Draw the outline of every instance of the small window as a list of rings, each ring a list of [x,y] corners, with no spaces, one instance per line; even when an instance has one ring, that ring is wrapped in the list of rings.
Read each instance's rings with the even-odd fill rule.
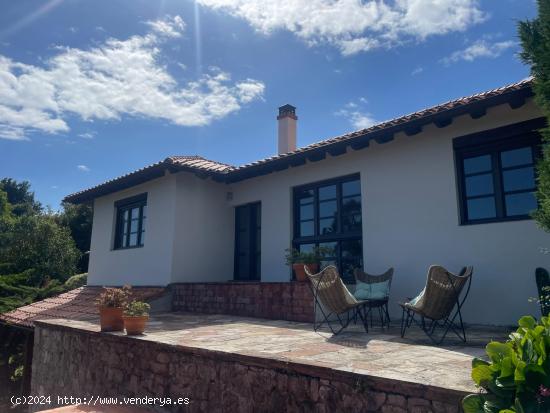
[[[531,212],[538,208],[535,196],[536,183],[535,166],[540,144],[540,137],[536,130],[545,124],[539,119],[455,139],[454,143],[460,203],[461,224],[470,224],[505,221],[521,219],[529,219]]]
[[[125,199],[115,202],[116,214],[115,249],[120,249],[142,247],[144,243],[147,214],[147,194],[142,194],[137,196]]]

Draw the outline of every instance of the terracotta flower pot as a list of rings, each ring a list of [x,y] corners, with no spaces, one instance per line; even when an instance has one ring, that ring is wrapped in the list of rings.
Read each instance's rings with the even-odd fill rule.
[[[146,315],[144,316],[123,316],[124,326],[126,330],[127,335],[138,335],[143,333],[145,329],[145,326],[150,316]]]
[[[307,266],[309,272],[313,274],[316,274],[319,270],[319,264],[315,263],[306,264],[302,263],[296,263],[292,265],[295,274],[296,280],[300,282],[304,282],[307,281],[307,277],[303,266]]]
[[[122,320],[123,312],[122,308],[99,306],[100,319],[101,331],[123,331],[124,327],[123,318]]]

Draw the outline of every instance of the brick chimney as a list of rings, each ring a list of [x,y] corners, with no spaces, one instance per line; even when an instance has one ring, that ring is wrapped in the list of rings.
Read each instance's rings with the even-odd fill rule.
[[[279,107],[279,115],[277,116],[278,124],[278,154],[284,154],[296,150],[296,138],[297,122],[296,109],[293,105],[286,104],[286,105]]]

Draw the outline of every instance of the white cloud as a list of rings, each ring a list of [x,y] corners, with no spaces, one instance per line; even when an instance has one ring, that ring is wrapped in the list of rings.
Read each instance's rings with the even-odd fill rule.
[[[176,15],[177,16],[166,16],[164,20],[148,21],[147,23],[151,28],[155,32],[161,35],[168,37],[181,37],[183,32],[185,28],[185,24],[183,20],[180,16]]]
[[[27,140],[29,139],[25,137],[25,132],[23,128],[10,126],[11,125],[4,125],[0,124],[0,138],[2,139],[13,140]]]
[[[430,36],[465,30],[472,25],[484,21],[488,16],[480,9],[478,0],[395,0],[391,3],[377,0],[300,0],[289,1],[271,0],[197,0],[200,4],[215,10],[222,10],[232,15],[246,20],[253,28],[262,33],[269,34],[277,30],[285,30],[290,31],[310,45],[325,43],[337,47],[343,55],[350,55],[380,47],[390,47],[410,40],[421,41]]]
[[[366,111],[361,109],[360,105],[353,102],[349,102],[341,109],[336,112],[335,111],[335,115],[345,117],[356,130],[365,129],[379,122],[373,117],[373,115]],[[365,105],[368,101],[363,97],[358,100]]]
[[[93,139],[95,137],[96,133],[94,132],[86,132],[78,134],[78,136],[84,139]]]
[[[412,76],[415,76],[421,74],[424,70],[424,68],[420,66],[416,67],[411,73]]]
[[[163,44],[169,39],[177,36],[186,27],[180,17],[176,17],[149,23],[151,30],[143,35],[136,35],[124,40],[110,38],[99,46],[86,50],[66,47],[57,49],[57,53],[42,66],[36,66],[20,63],[0,55],[0,138],[21,139],[34,131],[57,133],[70,131],[66,120],[71,114],[86,120],[119,120],[124,116],[155,118],[183,126],[203,126],[239,110],[242,105],[262,97],[264,86],[262,82],[251,79],[234,82],[229,74],[217,69],[213,70],[186,84],[179,84],[160,62]]]
[[[464,49],[453,52],[450,56],[441,59],[441,62],[446,65],[452,64],[462,60],[470,62],[480,58],[498,58],[503,52],[518,45],[513,41],[507,41],[493,42],[488,38],[484,38],[476,41]]]
[[[90,168],[88,166],[84,165],[80,164],[82,165],[77,165],[77,169],[84,172],[90,172]]]

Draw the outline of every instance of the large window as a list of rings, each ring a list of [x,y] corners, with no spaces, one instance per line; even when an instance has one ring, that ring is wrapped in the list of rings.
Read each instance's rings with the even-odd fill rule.
[[[302,186],[294,189],[294,246],[301,251],[310,251],[316,246],[329,247],[333,253],[322,263],[322,267],[331,264],[336,265],[346,282],[354,282],[353,269],[362,266],[362,227],[360,175],[354,175],[337,179]]]
[[[114,248],[119,249],[140,247],[144,245],[145,227],[147,212],[147,193],[118,201],[115,203],[116,213],[116,222],[115,241]]]
[[[531,121],[473,135],[455,140],[455,149],[462,224],[473,224],[524,219],[528,219],[531,212],[537,208],[537,202],[534,193],[536,185],[535,174],[535,164],[539,149],[540,137],[533,129],[536,125]]]

